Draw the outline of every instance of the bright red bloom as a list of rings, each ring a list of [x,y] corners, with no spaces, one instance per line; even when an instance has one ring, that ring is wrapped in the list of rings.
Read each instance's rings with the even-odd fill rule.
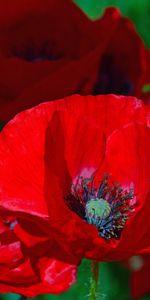
[[[10,292],[22,294],[28,297],[33,297],[40,294],[49,293],[60,293],[64,291],[69,288],[71,284],[75,281],[76,275],[76,266],[74,265],[68,264],[50,257],[51,251],[50,252],[51,246],[50,242],[44,245],[47,249],[44,254],[34,251],[33,244],[31,248],[31,240],[34,244],[36,237],[28,234],[28,247],[26,247],[24,243],[21,243],[18,239],[14,229],[17,225],[16,219],[10,217],[2,215],[0,221],[0,288],[1,292],[6,293]],[[43,243],[47,240],[43,235]],[[53,248],[55,246],[55,251],[57,249],[57,245],[53,244]]]
[[[55,252],[51,248],[49,252],[51,256],[69,263],[77,263],[83,257],[99,260],[120,260],[139,253],[150,253],[150,224],[148,216],[149,208],[150,184],[149,185],[150,171],[149,167],[150,159],[150,149],[149,110],[137,98],[110,95],[104,96],[90,96],[84,97],[75,95],[62,100],[42,104],[30,110],[25,111],[17,115],[2,131],[0,137],[0,198],[1,216],[13,216],[17,224],[13,229],[17,237],[29,248],[31,242],[38,253],[45,255],[46,248],[43,243],[53,240],[57,242],[59,248]],[[109,174],[110,178],[106,180],[105,174]],[[31,235],[35,236],[33,240],[27,237]]]
[[[145,82],[145,76],[147,61],[147,57],[145,48],[132,23],[126,18],[122,17],[117,9],[113,8],[107,9],[103,17],[97,21],[90,21],[71,0],[44,0],[44,2],[32,0],[14,1],[6,0],[0,7],[0,67],[1,71],[0,82],[0,119],[7,121],[20,111],[31,107],[41,102],[52,100],[76,93],[85,94],[104,94],[111,93],[141,96],[141,91],[142,87]]]

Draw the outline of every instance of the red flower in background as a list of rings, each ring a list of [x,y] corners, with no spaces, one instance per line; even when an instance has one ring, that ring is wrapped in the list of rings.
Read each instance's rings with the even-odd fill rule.
[[[13,1],[8,0],[0,4],[0,66],[1,70],[0,83],[0,109],[1,113],[0,118],[6,121],[19,111],[32,106],[40,102],[45,100],[58,98],[74,92],[76,86],[81,84],[79,79],[75,77],[75,84],[73,76],[70,87],[69,81],[70,71],[68,77],[64,78],[60,76],[71,60],[75,60],[79,58],[83,55],[85,46],[87,50],[91,41],[88,37],[88,29],[91,24],[90,20],[69,0],[51,0],[37,1],[33,0]],[[30,99],[25,98],[25,93],[31,93],[34,91]],[[38,95],[40,90],[44,94],[39,100]],[[66,80],[65,87],[60,82]]]
[[[20,111],[33,106],[41,102],[56,99],[76,93],[85,94],[104,94],[111,93],[140,96],[142,87],[145,82],[145,71],[147,74],[147,59],[146,50],[142,41],[136,32],[134,27],[128,19],[121,16],[118,10],[114,8],[109,8],[101,19],[97,21],[91,21],[69,0],[62,0],[56,1],[52,0],[36,1],[35,0],[29,1],[24,0],[20,3],[18,0],[12,1],[8,0],[0,6],[0,67],[1,71],[0,82],[0,117],[3,121],[7,121]]]
[[[133,267],[132,269],[133,264],[132,263],[131,270],[132,270],[131,277],[131,292],[133,299],[139,300],[142,296],[147,295],[150,293],[150,286],[149,282],[150,274],[150,257],[148,256],[138,256],[134,258],[139,261],[137,268],[137,269]]]
[[[37,256],[43,256],[54,257],[67,263],[77,264],[84,257],[99,260],[120,260],[139,253],[150,253],[149,237],[150,225],[148,217],[150,188],[149,181],[150,172],[149,167],[150,160],[149,153],[150,149],[149,110],[137,98],[110,95],[106,96],[90,96],[84,97],[75,95],[62,100],[42,104],[30,110],[25,111],[17,115],[3,130],[0,135],[0,206],[2,219],[13,218],[13,232],[24,246],[30,257],[35,251]],[[57,246],[54,252],[53,246],[55,242]]]
[[[93,24],[95,35],[95,40],[97,40],[97,49],[94,55],[98,57],[99,60],[97,72],[97,80],[94,86],[93,94],[106,94],[110,93],[126,95],[135,95],[136,97],[140,97],[142,89],[145,79],[147,68],[148,59],[146,53],[146,49],[142,40],[138,34],[132,22],[128,18],[121,16],[119,10],[112,8],[108,8],[102,18],[94,22]],[[101,49],[101,52],[98,47],[98,45]],[[148,69],[149,72],[149,66]]]
[[[140,300],[142,296],[143,297],[149,294],[150,292],[149,276],[150,274],[150,256],[148,255],[136,255],[138,256],[133,256],[131,257],[126,261],[122,263],[122,264],[130,270],[130,291],[132,298],[133,299]]]
[[[7,0],[6,2],[1,3],[1,17],[0,22],[1,30],[0,39],[1,43],[0,52],[2,57],[11,58],[20,58],[26,61],[47,60],[56,60],[60,58],[69,58],[74,59],[78,58],[82,55],[84,44],[87,40],[88,33],[86,30],[91,22],[73,2],[69,0],[58,0],[57,2],[53,0],[45,0],[42,2],[39,0],[23,0],[21,4],[18,0],[14,1],[13,6],[11,1]]]

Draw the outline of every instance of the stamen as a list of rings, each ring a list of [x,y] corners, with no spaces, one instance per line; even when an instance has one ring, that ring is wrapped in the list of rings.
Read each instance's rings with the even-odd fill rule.
[[[93,224],[98,225],[100,221],[101,220],[106,218],[110,215],[111,209],[111,208],[108,202],[101,198],[97,198],[95,199],[93,198],[87,202],[85,206],[86,217],[87,221],[89,224]]]
[[[78,177],[76,184],[73,184],[71,193],[66,199],[67,205],[83,219],[90,224],[95,225],[98,231],[100,236],[106,239],[110,239],[112,238],[119,239],[122,231],[125,225],[126,221],[131,214],[133,210],[133,206],[131,204],[131,200],[134,196],[133,191],[128,191],[123,189],[118,183],[110,182],[108,175],[105,175],[102,181],[99,182],[98,186],[94,183],[94,178],[88,178]]]

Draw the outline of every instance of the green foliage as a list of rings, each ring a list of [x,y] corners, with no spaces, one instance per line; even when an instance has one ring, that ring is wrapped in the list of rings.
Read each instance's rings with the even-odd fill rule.
[[[15,294],[10,293],[8,294],[4,294],[2,295],[1,293],[0,300],[20,300],[20,296]]]

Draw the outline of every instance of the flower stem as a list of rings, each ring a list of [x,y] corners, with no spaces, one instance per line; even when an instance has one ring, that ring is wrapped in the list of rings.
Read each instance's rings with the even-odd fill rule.
[[[20,300],[24,300],[28,298],[26,297],[22,295],[21,295],[19,299]]]
[[[99,263],[96,261],[91,261],[91,279],[90,292],[90,296],[89,300],[97,300],[97,293],[98,285],[99,269]]]

